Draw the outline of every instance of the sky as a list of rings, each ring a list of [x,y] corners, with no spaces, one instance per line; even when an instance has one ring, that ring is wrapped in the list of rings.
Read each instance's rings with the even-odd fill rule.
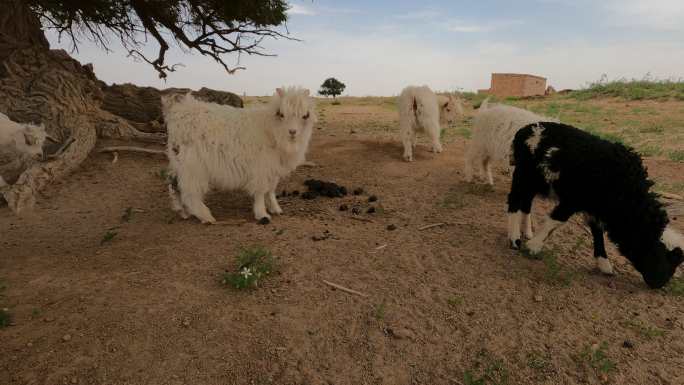
[[[326,78],[335,77],[347,85],[345,94],[355,96],[377,95],[386,96],[397,95],[407,84],[426,85],[438,91],[473,90],[488,88],[492,72],[529,73],[547,77],[548,83],[558,89],[579,88],[606,75],[609,79],[654,77],[684,79],[684,0],[484,0],[474,1],[335,0],[291,1],[286,28],[280,30],[301,41],[281,40],[264,42],[263,48],[276,57],[240,56],[239,65],[248,68],[230,75],[208,57],[185,52],[176,46],[169,52],[166,62],[184,64],[163,81],[150,66],[127,57],[125,50],[112,37],[108,54],[89,41],[83,41],[73,55],[83,63],[93,63],[96,75],[107,83],[132,83],[160,88],[173,87],[201,88],[206,87],[250,95],[271,95],[278,86],[297,85],[306,87],[315,93]],[[72,48],[67,41],[59,42],[55,33],[47,33],[54,48]],[[226,63],[238,65],[238,56],[226,57]],[[147,52],[154,57],[154,46]]]

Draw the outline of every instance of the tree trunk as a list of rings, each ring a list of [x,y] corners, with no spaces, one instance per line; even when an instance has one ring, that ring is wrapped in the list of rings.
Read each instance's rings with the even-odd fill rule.
[[[152,95],[152,97],[129,98],[127,103],[122,96],[117,103],[108,86],[96,78],[91,65],[82,65],[62,50],[50,50],[39,21],[22,0],[5,0],[0,17],[0,111],[16,122],[29,122],[44,125],[48,134],[61,144],[55,147],[61,150],[48,162],[35,163],[23,172],[13,185],[0,187],[0,192],[12,210],[17,213],[33,207],[36,194],[54,179],[63,178],[80,165],[94,148],[98,137],[119,138],[163,142],[165,137],[161,116],[160,91],[132,86],[128,86],[135,95]],[[234,98],[242,102],[237,95],[208,90],[195,96],[211,101],[238,104]],[[140,121],[129,121],[129,108],[135,105],[135,100],[140,102],[138,106]],[[135,126],[154,126],[143,133]]]
[[[44,49],[48,49],[49,45],[41,28],[40,22],[28,8],[23,0],[7,0],[2,2],[2,12],[0,12],[0,61],[2,61],[13,51],[19,48],[40,47]]]

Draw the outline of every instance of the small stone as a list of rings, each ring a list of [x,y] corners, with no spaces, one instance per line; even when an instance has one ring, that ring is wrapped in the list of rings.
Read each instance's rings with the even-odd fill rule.
[[[268,225],[270,223],[270,219],[267,217],[262,217],[264,218],[259,219],[257,223],[260,225]]]
[[[633,349],[634,347],[634,346],[633,342],[629,340],[625,340],[622,345],[624,348]]]
[[[368,199],[369,202],[374,202],[378,200],[377,196],[373,195],[371,195]]]
[[[67,334],[62,337],[62,339],[65,343],[66,342],[70,341],[72,337],[71,336],[70,334]]]
[[[402,339],[415,340],[416,338],[415,333],[409,329],[405,328],[399,328],[395,330],[388,328],[386,332],[387,335],[393,337],[397,339]]]
[[[30,348],[34,345],[33,344],[32,342],[28,342],[26,346],[29,348]]]
[[[359,215],[361,212],[360,208],[356,207],[355,207],[351,209],[352,213],[352,214]]]
[[[376,208],[371,206],[371,208],[370,206],[367,210],[367,213],[371,214],[376,212]]]
[[[391,224],[387,226],[387,230],[389,231],[393,231],[397,229],[397,226],[393,224]]]
[[[359,195],[363,194],[364,190],[361,188],[355,188],[357,189],[353,190],[353,194],[355,195]]]
[[[186,318],[182,321],[182,325],[185,327],[189,327],[190,325],[190,320],[187,318]]]
[[[53,317],[46,317],[45,319],[44,317],[44,322],[52,322],[56,319]]]
[[[339,210],[342,211],[347,211],[349,209],[347,204],[342,204],[341,206],[340,204]]]
[[[534,296],[534,300],[537,302],[542,302],[543,298],[541,295],[538,294]]]

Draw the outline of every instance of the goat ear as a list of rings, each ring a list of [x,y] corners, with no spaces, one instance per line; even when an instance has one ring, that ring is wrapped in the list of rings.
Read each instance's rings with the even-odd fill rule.
[[[279,97],[283,97],[285,93],[283,89],[284,88],[278,88],[276,89],[276,93],[277,93]]]

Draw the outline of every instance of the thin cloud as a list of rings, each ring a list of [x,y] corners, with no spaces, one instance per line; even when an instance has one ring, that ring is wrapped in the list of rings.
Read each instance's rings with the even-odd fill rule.
[[[458,20],[451,20],[451,21],[443,23],[445,29],[452,32],[463,33],[474,33],[489,32],[504,29],[523,24],[522,20],[498,20],[475,23]]]
[[[291,4],[290,7],[287,12],[290,15],[295,15],[312,16],[317,15],[315,11],[303,5],[297,4]]]
[[[667,31],[684,30],[684,1],[680,0],[610,0],[604,3],[605,10],[613,17],[607,19],[620,26],[630,26],[643,27],[654,30],[662,30]]]
[[[433,9],[426,9],[422,10],[418,10],[405,13],[401,14],[397,14],[393,15],[393,19],[404,20],[419,20],[423,21],[430,20],[434,20],[440,18],[442,14],[438,11]]]

